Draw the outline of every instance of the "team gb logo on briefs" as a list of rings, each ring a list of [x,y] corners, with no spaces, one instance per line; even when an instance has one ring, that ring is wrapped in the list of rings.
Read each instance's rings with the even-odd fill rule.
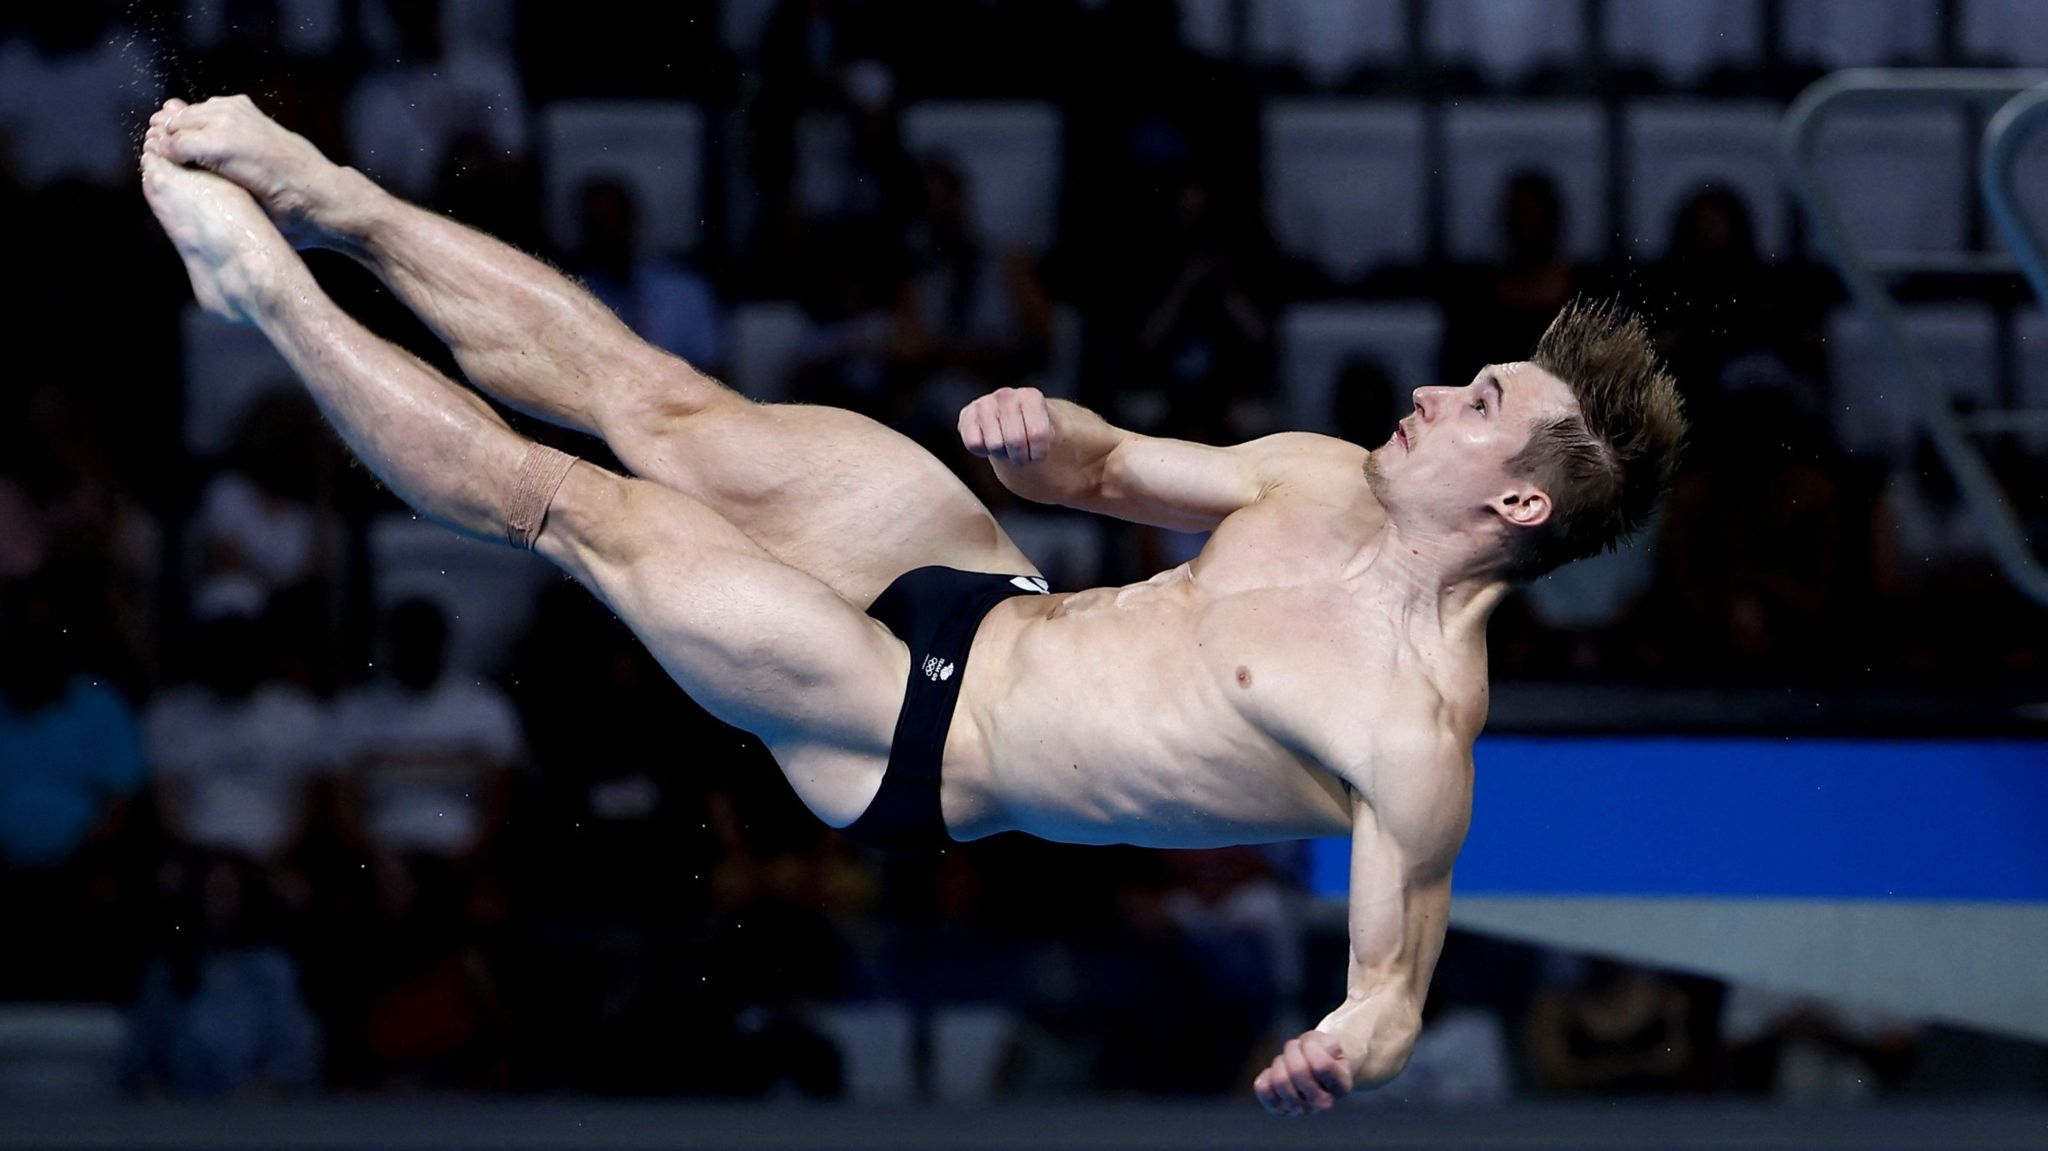
[[[950,679],[955,669],[953,662],[943,660],[935,656],[928,656],[923,664],[923,672],[934,682],[944,681]]]

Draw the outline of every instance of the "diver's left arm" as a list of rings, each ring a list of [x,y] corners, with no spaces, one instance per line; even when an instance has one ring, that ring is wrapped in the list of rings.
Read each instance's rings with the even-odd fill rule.
[[[1350,958],[1345,1002],[1310,1031],[1290,1041],[1253,1085],[1260,1102],[1275,1115],[1303,1115],[1325,1110],[1350,1091],[1390,1080],[1404,1068],[1420,1031],[1422,1004],[1444,939],[1450,899],[1450,859],[1462,839],[1463,819],[1458,819],[1447,853],[1440,834],[1420,852],[1405,849],[1370,806],[1355,804],[1349,910]]]

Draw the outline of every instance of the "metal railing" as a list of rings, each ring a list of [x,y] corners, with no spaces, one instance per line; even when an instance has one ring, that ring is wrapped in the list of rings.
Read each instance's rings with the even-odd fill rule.
[[[1887,276],[1918,273],[2022,273],[2044,303],[2048,303],[2048,255],[2017,205],[2012,178],[2022,144],[2048,115],[2048,70],[1850,69],[1827,76],[1804,91],[1787,110],[1780,141],[1787,181],[1858,306],[1872,319],[1883,350],[1911,388],[1926,431],[2007,578],[2034,602],[2048,608],[2048,572],[2035,554],[2025,530],[1972,434],[2048,427],[2048,412],[1988,411],[1960,415],[1907,336],[1901,310],[1886,283]],[[1958,252],[1905,256],[1864,251],[1853,237],[1815,169],[1815,144],[1825,116],[1846,106],[1892,108],[1933,104],[1997,108],[1984,133],[1979,185],[1990,215],[2010,254]]]

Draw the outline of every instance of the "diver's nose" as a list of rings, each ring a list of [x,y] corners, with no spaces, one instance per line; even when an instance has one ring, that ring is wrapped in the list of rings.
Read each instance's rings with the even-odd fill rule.
[[[1423,422],[1433,422],[1442,402],[1442,395],[1446,389],[1439,387],[1425,387],[1415,389],[1412,396],[1416,412],[1421,416]]]

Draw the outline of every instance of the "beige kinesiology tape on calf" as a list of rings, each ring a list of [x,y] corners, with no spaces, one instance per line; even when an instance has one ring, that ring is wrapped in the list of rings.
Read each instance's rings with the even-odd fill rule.
[[[530,551],[541,532],[550,504],[577,458],[540,443],[532,443],[522,461],[507,508],[507,538],[514,546]]]

